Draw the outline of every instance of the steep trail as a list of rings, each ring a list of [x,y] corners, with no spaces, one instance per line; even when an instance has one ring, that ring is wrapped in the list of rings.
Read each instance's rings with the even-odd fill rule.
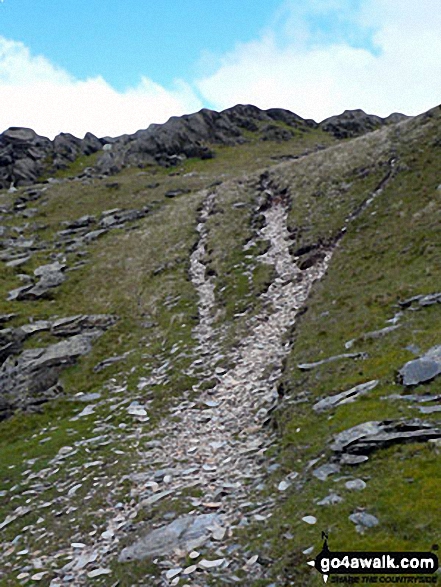
[[[215,523],[218,528],[215,559],[224,560],[216,571],[223,579],[246,563],[241,553],[230,554],[223,538],[234,535],[235,526],[245,526],[251,521],[263,521],[270,516],[275,498],[264,500],[255,497],[263,488],[270,460],[265,458],[265,453],[274,440],[268,430],[262,426],[277,398],[276,386],[281,374],[282,362],[291,345],[284,339],[308,296],[312,284],[324,274],[331,256],[329,251],[323,261],[305,271],[300,271],[289,252],[289,234],[286,227],[287,209],[281,202],[271,205],[264,213],[266,223],[258,236],[270,242],[269,250],[261,257],[261,261],[275,265],[277,276],[261,298],[263,310],[249,319],[247,325],[248,333],[239,346],[228,353],[227,360],[233,367],[226,371],[214,368],[218,354],[216,341],[217,333],[213,325],[215,310],[214,282],[206,274],[204,262],[207,232],[205,223],[210,212],[214,196],[209,194],[205,200],[198,229],[201,238],[191,258],[190,275],[199,296],[200,323],[195,330],[206,371],[216,375],[219,382],[211,390],[201,392],[197,400],[183,402],[171,410],[173,425],[167,417],[158,429],[167,429],[167,435],[161,438],[161,443],[149,453],[149,459],[166,464],[170,471],[166,480],[167,497],[185,489],[198,488],[200,495],[190,499],[194,515],[216,512]],[[121,560],[128,560],[142,556],[144,545],[142,541],[122,551]],[[253,565],[253,572],[259,574],[259,565]],[[142,485],[137,489],[141,495],[143,489]],[[178,556],[175,563],[180,569]]]

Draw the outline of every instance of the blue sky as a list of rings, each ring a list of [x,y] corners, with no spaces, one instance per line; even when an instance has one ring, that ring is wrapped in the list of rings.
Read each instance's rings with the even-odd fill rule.
[[[355,0],[172,0],[2,0],[0,9],[0,131],[13,125],[30,126],[40,133],[51,137],[61,131],[82,135],[88,130],[100,136],[132,132],[153,122],[163,122],[170,116],[209,107],[220,109],[239,103],[252,103],[263,108],[285,107],[303,116],[319,120],[348,108],[361,108],[384,116],[395,110],[415,114],[441,103],[441,5],[436,0]]]

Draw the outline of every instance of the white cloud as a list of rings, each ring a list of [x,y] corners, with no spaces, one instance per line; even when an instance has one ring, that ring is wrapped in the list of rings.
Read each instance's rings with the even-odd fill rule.
[[[359,108],[384,116],[394,111],[416,114],[441,103],[441,13],[438,0],[399,0],[362,0],[357,10],[346,0],[305,0],[303,5],[292,1],[285,2],[269,30],[265,31],[260,39],[238,46],[231,52],[223,56],[217,71],[197,81],[197,86],[202,95],[220,109],[239,103],[252,103],[263,108],[285,107],[303,116],[319,120],[348,108]],[[323,28],[323,34],[317,36],[316,20],[325,17],[337,23],[334,42]],[[362,37],[371,34],[375,50],[354,46],[353,40],[358,34]],[[343,11],[351,5],[351,10]]]
[[[21,126],[33,128],[37,133],[52,138],[60,132],[69,132],[80,137],[89,131],[99,136],[116,136],[145,128],[152,122],[163,122],[171,116],[194,111],[200,108],[201,104],[189,85],[181,81],[176,81],[174,89],[170,91],[143,76],[137,87],[123,92],[116,91],[101,77],[84,80],[75,79],[67,72],[55,66],[42,56],[32,56],[29,50],[23,43],[0,38],[0,132],[11,126]]]

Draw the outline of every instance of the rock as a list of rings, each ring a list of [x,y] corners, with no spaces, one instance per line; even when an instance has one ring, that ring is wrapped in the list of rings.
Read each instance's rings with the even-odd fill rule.
[[[275,121],[282,121],[293,128],[300,128],[306,131],[317,126],[313,121],[305,120],[291,112],[280,109],[272,109],[265,111],[250,105],[238,105],[220,112],[203,109],[198,113],[170,118],[165,124],[151,124],[148,129],[138,131],[131,135],[126,135],[114,140],[111,150],[106,151],[99,159],[96,165],[97,173],[112,174],[127,166],[143,166],[156,163],[167,167],[178,164],[187,158],[196,157],[204,159],[212,158],[214,154],[207,144],[235,145],[246,142],[242,131],[259,132],[268,139],[279,140],[288,138],[289,129],[259,131],[261,121],[273,126]]]
[[[350,490],[362,490],[366,488],[366,483],[361,479],[352,479],[354,480],[350,480],[345,483],[345,487]]]
[[[423,307],[433,305],[441,302],[441,292],[437,292],[439,293],[417,295],[402,301],[398,302],[401,307],[405,309],[410,307],[414,304],[418,303],[419,306]]]
[[[312,472],[313,476],[322,481],[326,481],[328,476],[340,472],[340,466],[336,464],[332,463],[333,464],[325,464],[319,467]]]
[[[203,569],[211,569],[216,568],[224,564],[225,560],[226,559],[222,558],[220,559],[212,560],[202,559],[198,562],[198,566]]]
[[[26,337],[26,333],[22,329],[18,328],[9,328],[0,330],[0,366],[11,355],[19,353],[22,349],[23,343]]]
[[[108,575],[112,573],[111,569],[105,568],[99,568],[97,569],[96,569],[87,573],[87,577],[92,578],[98,577],[104,575]]]
[[[1,325],[11,320],[15,317],[17,316],[17,315],[13,313],[8,313],[10,314],[0,314],[0,325]]]
[[[346,110],[340,115],[330,117],[322,121],[318,126],[323,130],[330,133],[337,138],[341,139],[359,136],[372,131],[385,125],[397,122],[406,118],[406,116],[398,113],[393,114],[386,118],[382,118],[378,116],[366,114],[362,109]]]
[[[167,571],[166,571],[165,575],[166,579],[170,580],[177,576],[183,571],[182,567],[176,567],[178,568],[171,569]]]
[[[96,222],[96,218],[94,216],[90,215],[85,215],[74,221],[68,221],[63,223],[61,223],[65,225],[67,229],[71,229],[76,230],[74,229],[84,228],[88,227]]]
[[[334,505],[343,501],[343,498],[341,497],[337,494],[333,492],[330,492],[326,497],[321,500],[317,502],[317,505],[323,506]]]
[[[74,336],[74,335],[86,332],[102,331],[106,330],[114,324],[117,320],[116,316],[105,314],[97,314],[95,315],[80,315],[57,319],[52,322],[50,330],[51,334],[62,337],[67,336]]]
[[[74,364],[79,356],[89,353],[92,347],[92,340],[102,333],[102,331],[95,331],[94,333],[80,334],[58,343],[51,345],[46,348],[39,348],[26,350],[17,358],[10,357],[5,361],[0,369],[0,420],[8,416],[16,409],[27,409],[40,404],[58,395],[60,391],[57,387],[58,377],[61,371],[68,366]]]
[[[310,525],[312,525],[316,524],[317,520],[316,516],[308,515],[301,518],[303,519],[301,520]]]
[[[316,362],[299,364],[297,365],[300,370],[305,371],[310,370],[322,365],[339,360],[349,358],[358,359],[356,358],[366,359],[368,354],[361,352],[357,353],[346,353],[330,357]]]
[[[290,483],[284,480],[280,482],[278,486],[278,490],[282,492],[286,491],[289,488],[290,484]]]
[[[407,362],[399,371],[399,377],[402,384],[406,386],[412,386],[431,381],[441,373],[441,345],[431,347],[422,357]]]
[[[118,356],[110,357],[109,358],[102,361],[96,365],[93,369],[94,372],[99,372],[105,369],[115,363],[118,362],[125,360],[125,359],[127,355],[126,354]]]
[[[165,197],[169,198],[173,198],[183,194],[190,193],[190,190],[188,189],[177,189],[173,190],[170,190],[165,193]]]
[[[378,385],[378,380],[371,380],[371,381],[358,385],[344,392],[322,399],[313,405],[313,409],[318,412],[352,402],[359,397],[374,389]]]
[[[147,207],[140,210],[117,210],[111,213],[106,214],[102,213],[102,218],[99,223],[100,226],[105,229],[114,228],[129,222],[143,218],[149,212],[149,208]]]
[[[350,350],[355,343],[359,341],[363,341],[371,339],[376,339],[381,337],[392,332],[401,327],[402,325],[398,324],[382,328],[382,329],[365,333],[360,336],[345,343],[345,348]]]
[[[345,465],[349,465],[351,466],[360,464],[367,461],[368,457],[364,455],[342,454],[339,460],[340,464]]]
[[[188,515],[180,517],[166,526],[154,530],[130,546],[123,549],[120,554],[119,561],[123,562],[131,560],[138,560],[171,554],[174,550],[179,549],[187,552],[204,544],[210,538],[210,527],[216,524],[220,524],[220,517],[216,514],[201,514],[199,515]]]
[[[185,576],[189,575],[193,573],[197,570],[197,565],[191,565],[187,567],[182,571],[182,575],[186,575]]]
[[[400,420],[398,421],[371,421],[355,426],[336,435],[333,443],[329,446],[334,452],[355,455],[361,455],[365,456],[378,449],[383,448],[392,444],[410,442],[421,442],[426,441],[432,438],[437,438],[441,437],[441,431],[435,427],[430,423],[417,420],[405,421],[407,420]]]
[[[66,266],[61,264],[58,261],[54,263],[41,266],[34,270],[34,275],[41,278],[35,285],[26,286],[10,291],[8,299],[10,300],[17,299],[15,300],[35,299],[48,296],[47,295],[51,289],[60,285],[64,282],[66,278],[63,272]]]
[[[17,127],[11,127],[0,135],[0,188],[8,188],[13,184],[17,186],[29,185],[35,182],[39,176],[44,170],[46,158],[52,154],[52,144],[50,140],[44,137],[37,135],[32,129]]]
[[[360,533],[364,533],[365,529],[374,527],[379,524],[379,520],[374,516],[370,514],[363,512],[357,512],[349,515],[349,520],[353,522],[356,526],[356,530]]]

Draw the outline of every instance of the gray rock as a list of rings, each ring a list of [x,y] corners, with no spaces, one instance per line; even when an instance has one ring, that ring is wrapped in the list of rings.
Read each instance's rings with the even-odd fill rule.
[[[17,300],[36,299],[47,296],[50,290],[62,284],[66,278],[63,272],[65,268],[65,265],[61,264],[57,260],[57,262],[41,266],[34,270],[34,275],[40,278],[36,284],[27,285],[23,287],[10,291],[8,296],[8,300]]]
[[[441,292],[430,294],[425,295],[423,294],[414,296],[398,303],[403,308],[408,308],[417,303],[418,305],[423,307],[433,305],[441,302]]]
[[[363,512],[357,512],[349,515],[349,520],[356,525],[356,530],[360,533],[364,533],[365,529],[374,527],[379,524],[379,521],[374,515]]]
[[[3,364],[0,370],[0,396],[2,405],[0,407],[0,419],[4,418],[17,409],[27,409],[45,402],[52,398],[60,391],[57,387],[58,377],[61,371],[66,367],[73,364],[79,356],[86,354],[91,350],[92,336],[79,335],[43,349],[41,348],[26,350],[17,358],[9,357]]]
[[[339,460],[340,464],[345,465],[355,466],[367,461],[368,457],[364,455],[358,455],[348,454],[344,453],[346,454],[342,454]]]
[[[72,336],[86,331],[105,330],[114,324],[117,320],[116,316],[104,314],[98,314],[96,315],[80,315],[57,319],[51,323],[50,332],[55,336]]]
[[[441,405],[436,405],[434,406],[418,406],[418,410],[422,413],[425,414],[429,414],[439,412],[441,411]]]
[[[190,192],[190,190],[188,189],[176,189],[174,190],[170,190],[165,193],[165,197],[169,198],[173,198]]]
[[[345,483],[345,487],[350,490],[362,490],[366,488],[366,483],[361,479],[353,479],[351,480],[350,480]]]
[[[10,314],[0,314],[0,325],[5,323],[16,317],[16,314],[12,313],[8,313]]]
[[[330,357],[316,362],[308,363],[298,364],[298,368],[303,371],[311,370],[319,366],[332,362],[343,359],[349,358],[358,359],[356,358],[366,359],[368,354],[361,352],[357,353],[346,353]]]
[[[97,162],[96,168],[99,173],[110,174],[116,173],[126,166],[143,166],[156,163],[167,167],[178,164],[188,157],[212,158],[214,153],[206,144],[215,144],[232,145],[244,143],[246,140],[243,135],[244,130],[259,132],[261,121],[270,124],[276,121],[282,121],[289,126],[306,130],[318,126],[313,121],[305,120],[289,111],[278,109],[262,110],[252,105],[238,105],[221,112],[217,112],[205,109],[193,114],[170,118],[165,124],[151,124],[148,129],[138,131],[131,135],[124,135],[112,141],[112,150],[106,150]],[[288,128],[284,132],[280,131],[273,135],[267,132],[265,137],[275,139],[286,138],[289,132]]]
[[[323,399],[314,404],[313,409],[318,412],[333,408],[334,407],[352,402],[359,397],[366,394],[377,386],[379,380],[374,380],[358,385],[346,391]]]
[[[313,471],[312,474],[318,479],[324,481],[326,480],[328,476],[338,473],[340,470],[340,466],[337,464],[324,464]]]
[[[316,503],[320,506],[325,506],[334,505],[343,501],[343,498],[337,494],[336,493],[330,492],[326,497]]]
[[[441,437],[441,431],[430,423],[419,420],[400,420],[398,421],[371,421],[355,426],[336,435],[330,448],[337,453],[344,453],[352,455],[367,455],[373,451],[396,443],[417,442],[423,442],[433,438],[437,438]]]
[[[11,355],[19,353],[21,351],[23,342],[26,338],[26,334],[20,329],[9,328],[0,330],[0,365]]]
[[[355,343],[359,341],[363,341],[371,339],[375,339],[379,338],[396,330],[401,327],[400,323],[395,325],[389,326],[378,330],[365,333],[360,336],[345,343],[345,348],[350,350]]]
[[[330,117],[322,121],[319,125],[322,130],[331,134],[340,139],[354,137],[370,132],[385,125],[396,123],[407,118],[404,114],[396,113],[384,118],[374,115],[367,114],[361,109],[355,110],[345,110],[342,114]]]
[[[399,377],[403,385],[408,386],[412,386],[431,381],[441,373],[441,344],[430,349],[421,357],[407,362],[399,371]]]
[[[220,525],[220,517],[216,514],[202,514],[200,515],[190,515],[182,516],[166,526],[154,530],[130,546],[123,549],[119,556],[119,561],[124,562],[132,560],[139,560],[172,554],[175,549],[179,549],[188,552],[203,545],[210,537],[210,528],[215,525]]]

